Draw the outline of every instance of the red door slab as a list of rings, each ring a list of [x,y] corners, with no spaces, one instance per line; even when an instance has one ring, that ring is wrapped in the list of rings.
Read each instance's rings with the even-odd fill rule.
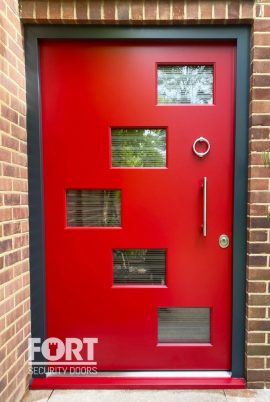
[[[45,41],[40,43],[40,56],[45,217],[47,325],[47,337],[96,337],[95,358],[99,370],[229,370],[231,366],[231,327],[232,247],[220,248],[219,236],[226,233],[232,245],[233,158],[234,152],[234,46],[229,43],[172,43]],[[157,69],[164,65],[199,65],[212,66],[214,79],[212,104],[159,104],[157,98]],[[134,129],[139,128],[162,129],[166,131],[166,167],[112,167],[111,141],[113,128]],[[105,190],[118,190],[121,194],[121,221],[118,227],[77,227],[68,225],[66,194],[68,190]],[[166,251],[166,267],[165,282],[158,284],[113,284],[113,251],[121,249],[158,249]],[[158,340],[158,312],[184,308],[209,309],[210,319],[210,339],[203,342],[178,341],[162,342]],[[198,137],[205,137],[211,145],[210,152],[203,158],[196,156],[191,147]],[[204,176],[207,180],[207,233],[204,237],[201,229],[204,199],[202,185]]]

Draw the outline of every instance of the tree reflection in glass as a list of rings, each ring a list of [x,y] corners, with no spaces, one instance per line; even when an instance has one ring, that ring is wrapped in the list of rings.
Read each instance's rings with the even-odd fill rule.
[[[158,65],[158,104],[213,104],[213,66],[209,65],[191,65],[187,66],[181,65]]]
[[[118,129],[112,129],[112,167],[166,167],[166,129],[126,129],[120,128]]]

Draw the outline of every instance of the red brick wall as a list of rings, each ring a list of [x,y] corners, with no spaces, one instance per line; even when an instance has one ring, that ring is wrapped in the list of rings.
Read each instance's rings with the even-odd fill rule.
[[[265,387],[270,388],[270,269],[269,255],[270,251],[270,235],[269,231],[270,225],[266,217],[270,203],[269,179],[270,175],[270,168],[266,168],[263,163],[263,152],[270,149],[269,135],[270,119],[270,1],[261,1],[256,4],[255,18],[252,24],[251,57],[250,103],[249,172],[248,236],[247,290],[247,323],[246,332],[247,346],[246,361],[248,384],[252,387],[260,388]]]
[[[224,23],[252,21],[254,11],[254,2],[249,0],[245,1],[209,1],[205,0],[199,1],[165,0],[145,0],[129,1],[123,0],[113,1],[107,0],[103,1],[99,0],[81,1],[39,1],[21,0],[21,15],[23,23],[69,23],[74,24],[81,23],[86,24],[109,23],[154,24],[197,23]]]
[[[25,71],[24,64],[23,41],[17,1],[9,0],[0,0],[0,96],[0,187],[0,258],[0,401],[8,401],[9,396],[14,400],[19,400],[24,393],[28,383],[28,369],[27,340],[30,334],[28,240],[27,164],[26,145]]]
[[[251,51],[251,75],[249,152],[249,189],[248,224],[247,302],[246,365],[248,385],[255,388],[270,387],[270,262],[269,223],[266,218],[270,197],[269,185],[270,169],[263,166],[262,153],[270,148],[269,133],[270,121],[270,1],[183,1],[179,0],[111,1],[34,1],[24,0],[19,3],[22,23],[117,24],[198,24],[213,23],[218,24],[247,23],[252,26]],[[2,174],[6,177],[1,189],[4,195],[0,194],[3,206],[2,219],[12,223],[12,227],[6,226],[4,253],[3,263],[11,265],[12,269],[5,267],[0,273],[5,273],[3,280],[11,285],[3,295],[7,304],[6,310],[13,312],[13,316],[19,323],[21,314],[15,309],[13,291],[15,295],[27,292],[22,303],[24,312],[27,316],[27,306],[28,288],[16,289],[16,277],[23,278],[23,286],[26,286],[28,265],[26,260],[22,261],[26,256],[27,244],[26,231],[25,198],[26,185],[25,174],[25,153],[24,109],[19,108],[24,104],[24,85],[22,52],[20,44],[14,45],[14,31],[16,40],[20,43],[20,29],[16,10],[16,0],[6,0],[4,9],[10,10],[4,26],[5,34],[1,40],[1,47],[3,63],[6,90],[1,95],[1,107],[4,130],[1,146]],[[4,337],[4,346],[1,350],[8,362],[7,348],[8,342]],[[3,379],[11,384],[13,380],[3,371]],[[17,265],[23,267],[19,275],[14,270]],[[0,322],[5,327],[7,323],[7,315]],[[13,392],[19,384],[20,377],[13,386]],[[14,224],[20,222],[20,229],[16,230]],[[29,327],[25,318],[26,327],[25,336]],[[16,354],[18,360],[25,354]],[[6,47],[10,50],[10,54],[5,52]],[[15,324],[14,335],[18,328]],[[19,98],[22,102],[16,103]]]

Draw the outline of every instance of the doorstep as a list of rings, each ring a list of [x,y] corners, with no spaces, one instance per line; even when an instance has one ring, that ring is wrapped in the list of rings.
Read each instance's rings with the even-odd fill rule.
[[[23,402],[98,402],[199,402],[270,402],[270,390],[252,390],[247,389],[243,390],[202,390],[198,391],[192,390],[109,390],[50,390],[28,391],[22,401]]]

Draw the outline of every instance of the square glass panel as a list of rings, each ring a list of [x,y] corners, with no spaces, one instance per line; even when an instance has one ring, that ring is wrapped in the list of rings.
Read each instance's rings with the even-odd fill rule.
[[[166,250],[162,249],[115,249],[113,252],[113,260],[114,284],[132,284],[165,285],[166,258]]]
[[[112,167],[134,167],[138,168],[149,167],[166,167],[166,129],[126,129],[120,128],[118,129],[112,129],[111,133],[112,149]]]
[[[209,65],[159,65],[157,73],[158,75],[158,104],[213,104],[213,66]]]
[[[73,227],[117,227],[121,226],[121,190],[68,190],[66,194],[67,202],[67,225]]]
[[[158,343],[210,343],[210,308],[158,308]]]

